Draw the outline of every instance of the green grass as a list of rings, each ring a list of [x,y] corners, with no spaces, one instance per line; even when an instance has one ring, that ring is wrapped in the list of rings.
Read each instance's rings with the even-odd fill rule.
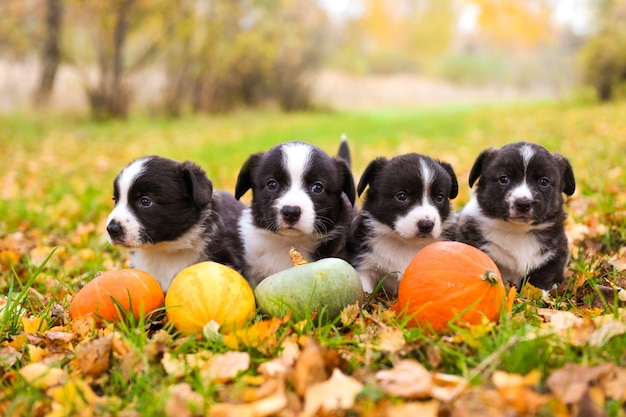
[[[31,315],[48,318],[55,303],[67,310],[69,297],[97,272],[126,266],[127,253],[104,242],[104,221],[112,206],[112,182],[119,170],[134,158],[147,154],[158,154],[180,160],[192,159],[205,169],[217,188],[233,191],[238,170],[248,156],[286,140],[305,140],[335,154],[342,133],[348,134],[356,180],[372,158],[410,152],[425,153],[452,163],[459,177],[460,193],[454,205],[459,209],[469,198],[468,174],[474,159],[482,149],[520,140],[535,141],[565,155],[574,167],[578,192],[566,203],[571,223],[588,227],[570,263],[571,281],[582,281],[580,288],[559,296],[556,308],[575,311],[600,305],[605,313],[618,314],[618,302],[601,302],[594,292],[594,284],[626,283],[625,273],[605,259],[617,255],[626,244],[626,170],[626,103],[599,105],[562,102],[499,106],[464,106],[364,111],[284,114],[271,111],[244,111],[225,115],[197,116],[174,120],[135,115],[125,121],[94,122],[76,117],[32,115],[0,115],[0,295],[19,300]],[[545,378],[566,363],[593,364],[609,362],[624,366],[626,336],[618,335],[602,346],[574,345],[557,337],[534,334],[544,321],[536,307],[548,307],[540,299],[522,299],[495,327],[460,328],[451,334],[436,337],[421,329],[409,329],[398,323],[407,345],[397,353],[372,348],[362,341],[381,336],[376,320],[390,324],[380,315],[390,301],[379,298],[362,312],[353,324],[290,321],[281,326],[276,338],[311,336],[333,354],[343,373],[361,375],[367,382],[356,414],[376,409],[381,400],[399,402],[383,393],[372,381],[374,371],[392,367],[400,358],[413,357],[432,370],[466,376],[477,386],[488,385],[493,369],[522,375],[536,369],[542,373],[537,392],[546,392]],[[124,321],[115,327],[131,353],[122,359],[114,356],[106,378],[89,382],[93,390],[105,399],[101,414],[135,410],[144,415],[162,415],[169,386],[187,381],[208,405],[237,396],[248,385],[242,376],[231,383],[208,384],[197,371],[177,378],[167,374],[159,363],[164,353],[226,352],[230,349],[221,342],[181,338],[160,319],[143,322]],[[0,378],[0,410],[9,415],[47,410],[51,396],[15,377]],[[19,336],[22,329],[17,307],[9,303],[0,312],[0,343],[6,344]],[[256,376],[256,366],[278,355],[278,345],[265,348],[246,347],[254,362],[247,376]],[[30,363],[26,353],[10,366],[0,362],[3,372],[15,372]],[[623,401],[609,400],[604,407],[610,416],[623,416]],[[54,365],[70,369],[70,353]],[[49,320],[68,327],[67,316]],[[11,253],[19,257],[17,264],[8,260]],[[542,415],[552,415],[547,408]]]

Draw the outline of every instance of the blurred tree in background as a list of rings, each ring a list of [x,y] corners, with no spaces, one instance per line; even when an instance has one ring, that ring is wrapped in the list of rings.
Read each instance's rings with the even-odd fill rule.
[[[626,83],[626,0],[600,0],[597,4],[597,26],[596,31],[589,39],[580,52],[580,62],[584,81],[593,87],[599,100],[606,101],[613,99],[619,87]]]
[[[456,12],[453,0],[424,1],[406,0],[389,1],[385,0],[362,0],[363,12],[346,22],[342,41],[337,48],[334,59],[339,67],[359,73],[367,73],[384,74],[402,72],[410,72],[433,73],[438,61],[448,50],[454,35]]]
[[[313,72],[319,68],[326,52],[326,16],[317,3],[310,0],[250,1],[234,2],[181,0],[175,12],[179,23],[171,42],[164,48],[163,61],[167,74],[167,83],[165,96],[165,107],[170,114],[179,114],[185,107],[198,111],[224,111],[240,105],[253,106],[272,100],[276,100],[285,111],[308,108],[310,95],[308,81]]]
[[[326,68],[359,75],[406,73],[425,78],[436,78],[467,85],[502,85],[524,91],[538,88],[567,91],[578,76],[595,88],[601,100],[611,99],[626,76],[626,0],[585,0],[597,7],[594,33],[575,33],[569,27],[555,24],[555,9],[562,3],[551,0],[514,1],[501,0],[231,0],[1,0],[0,5],[0,62],[25,62],[37,71],[37,84],[29,83],[35,103],[44,107],[54,90],[59,68],[70,69],[78,80],[94,117],[125,117],[139,97],[150,93],[152,110],[176,116],[188,112],[220,112],[244,106],[277,105],[288,112],[312,106],[312,81]],[[343,15],[336,10],[339,1],[352,11]],[[574,56],[580,51],[580,75],[576,71]]]

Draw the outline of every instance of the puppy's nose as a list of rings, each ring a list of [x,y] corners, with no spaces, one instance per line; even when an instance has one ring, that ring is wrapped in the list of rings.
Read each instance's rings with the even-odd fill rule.
[[[516,199],[514,203],[515,209],[522,213],[525,213],[531,210],[532,200],[524,198],[520,199]]]
[[[110,237],[113,239],[120,237],[123,233],[123,229],[119,222],[113,220],[108,223],[106,229]]]
[[[301,210],[299,206],[282,206],[281,213],[282,217],[285,222],[291,225],[297,223],[300,218]]]
[[[434,222],[431,220],[425,219],[421,219],[423,220],[419,220],[417,225],[418,227],[418,231],[421,233],[429,233],[433,230],[434,226]]]

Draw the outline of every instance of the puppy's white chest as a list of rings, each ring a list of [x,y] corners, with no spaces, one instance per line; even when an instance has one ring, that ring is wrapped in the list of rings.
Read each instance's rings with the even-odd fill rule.
[[[245,278],[255,285],[268,276],[291,267],[292,263],[289,253],[290,248],[296,248],[307,260],[312,260],[312,254],[320,243],[309,235],[282,236],[273,232],[261,229],[253,225],[251,213],[248,208],[242,215],[240,222],[240,228],[244,241],[246,264]]]
[[[537,268],[544,264],[554,256],[554,250],[544,247],[527,225],[509,224],[501,220],[487,220],[483,226],[483,231],[484,237],[488,242],[484,248],[497,264],[501,265],[516,276],[510,279],[518,279],[526,275],[529,271]],[[507,270],[500,272],[507,274]]]
[[[385,225],[372,219],[371,224],[375,231],[369,243],[369,251],[361,258],[357,269],[362,279],[365,291],[372,292],[379,279],[388,274],[396,272],[395,276],[386,278],[389,280],[396,280],[396,285],[406,268],[415,256],[422,248],[437,240],[435,239],[420,239],[410,240],[404,239],[397,235]]]
[[[174,253],[170,253],[158,250],[138,249],[131,254],[131,259],[132,267],[148,272],[156,278],[165,292],[166,292],[177,273],[181,270],[202,260],[203,250],[192,249],[184,250]]]

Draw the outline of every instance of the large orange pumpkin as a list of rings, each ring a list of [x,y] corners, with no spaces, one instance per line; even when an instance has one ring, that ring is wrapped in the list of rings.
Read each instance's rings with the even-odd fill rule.
[[[479,249],[460,242],[443,241],[433,243],[427,246],[416,255],[406,269],[399,285],[397,303],[391,308],[402,316],[409,317],[408,327],[430,327],[437,332],[446,329],[451,320],[458,324],[477,324],[485,317],[492,321],[497,321],[506,302],[505,288],[498,268],[488,255]]]
[[[113,271],[107,271],[97,276],[82,288],[71,301],[69,313],[72,319],[91,313],[99,320],[114,321],[119,319],[117,303],[126,311],[132,311],[133,315],[137,318],[150,312],[164,304],[164,296],[162,288],[156,279],[148,273],[140,270],[130,268]]]

